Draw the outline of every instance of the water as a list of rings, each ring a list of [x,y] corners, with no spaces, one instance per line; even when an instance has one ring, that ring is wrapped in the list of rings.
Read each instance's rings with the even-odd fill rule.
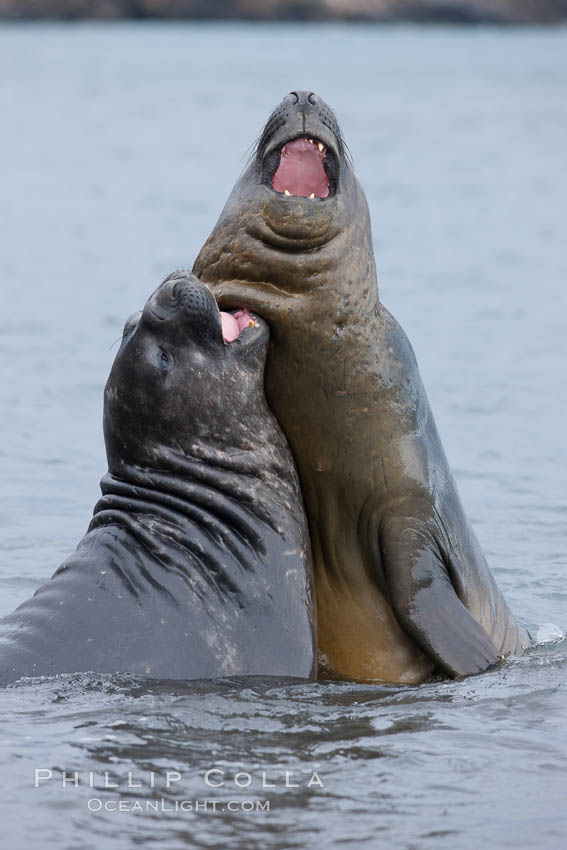
[[[124,320],[172,268],[189,266],[210,229],[270,109],[291,88],[314,88],[336,108],[369,200],[382,298],[412,339],[433,409],[462,496],[503,592],[539,643],[524,657],[480,677],[411,688],[256,680],[181,684],[84,675],[18,685],[0,693],[1,829],[7,848],[120,849],[145,846],[223,848],[381,847],[410,849],[559,848],[565,844],[566,646],[567,475],[564,449],[567,276],[565,197],[567,192],[567,31],[346,26],[118,25],[0,27],[1,192],[0,197],[0,397],[0,616],[10,611],[48,577],[84,534],[105,467],[101,422],[102,391]],[[90,811],[120,801],[130,806],[154,801],[165,811]],[[217,801],[217,812],[174,810],[183,801]],[[61,771],[79,772],[79,785],[62,788]],[[246,811],[241,801],[269,803],[270,811]],[[34,788],[34,769],[53,773]]]

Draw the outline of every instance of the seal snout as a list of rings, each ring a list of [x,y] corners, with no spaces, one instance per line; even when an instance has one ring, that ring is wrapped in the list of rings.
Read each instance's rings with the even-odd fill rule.
[[[297,90],[298,91],[293,91],[283,100],[292,99],[292,104],[301,108],[309,108],[323,103],[316,93],[307,91]]]
[[[183,317],[187,318],[191,324],[201,324],[215,308],[214,296],[191,272],[179,271],[168,276],[148,300],[147,307],[151,315],[160,321]]]
[[[257,319],[245,307],[228,311],[221,311],[212,293],[206,285],[190,272],[178,271],[169,276],[154,293],[149,300],[146,309],[151,322],[182,322],[184,328],[198,332],[200,336],[209,336],[220,340],[221,332],[224,343],[231,343],[237,340],[245,329],[260,327]]]
[[[262,164],[262,182],[280,195],[300,197],[315,201],[323,201],[337,193],[341,158],[344,146],[339,125],[332,111],[322,99],[313,92],[296,90],[287,95],[268,119],[258,146],[258,155]]]

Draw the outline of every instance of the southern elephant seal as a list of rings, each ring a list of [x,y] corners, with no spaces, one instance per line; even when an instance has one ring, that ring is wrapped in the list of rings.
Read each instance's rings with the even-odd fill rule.
[[[271,340],[266,369],[266,392],[269,403],[289,440],[298,468],[307,511],[314,561],[320,650],[333,670],[344,677],[412,683],[422,681],[436,669],[454,676],[479,672],[494,664],[500,655],[521,650],[528,636],[516,622],[496,584],[475,535],[465,515],[437,431],[410,344],[401,327],[379,301],[368,208],[364,193],[356,178],[334,113],[315,93],[297,91],[286,97],[269,118],[250,164],[236,184],[215,227],[196,260],[193,271],[211,286],[221,307],[251,309],[270,322]]]
[[[4,684],[21,677],[91,670],[102,673],[127,672],[155,678],[206,678],[235,675],[313,676],[316,662],[316,628],[309,540],[299,485],[289,446],[264,400],[263,375],[269,332],[266,322],[247,313],[221,314],[210,291],[189,273],[174,273],[156,290],[142,311],[129,319],[105,389],[104,424],[108,469],[89,529],[76,551],[33,596],[0,622],[0,678]]]

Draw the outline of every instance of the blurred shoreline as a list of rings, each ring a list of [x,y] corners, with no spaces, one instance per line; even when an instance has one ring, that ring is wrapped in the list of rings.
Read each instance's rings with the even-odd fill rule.
[[[567,0],[207,0],[109,0],[0,0],[0,20],[78,20],[82,19],[103,20],[134,19],[285,21],[357,21],[474,24],[559,24],[567,21]]]

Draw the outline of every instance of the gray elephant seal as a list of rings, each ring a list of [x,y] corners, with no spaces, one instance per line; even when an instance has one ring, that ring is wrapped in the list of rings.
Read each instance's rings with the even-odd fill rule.
[[[268,120],[250,165],[236,184],[213,231],[196,260],[194,271],[211,286],[220,306],[250,308],[270,322],[271,340],[266,370],[266,396],[289,441],[297,464],[308,516],[314,561],[320,650],[336,674],[357,679],[409,683],[421,682],[435,670],[454,676],[479,672],[494,664],[502,654],[521,651],[528,640],[506,605],[465,515],[437,431],[409,341],[399,325],[379,301],[367,201],[352,169],[334,113],[315,93],[294,92],[283,100]]]
[[[189,273],[175,273],[158,288],[143,309],[126,323],[123,338],[105,389],[104,428],[109,467],[89,530],[76,551],[34,595],[0,623],[0,679],[5,684],[21,677],[81,671],[126,672],[157,678],[187,679],[242,675],[311,677],[315,671],[316,635],[309,540],[299,485],[289,446],[264,400],[263,373],[270,332],[264,320],[249,314],[222,315],[222,324],[229,326],[230,345],[223,340],[220,312],[210,291]]]

